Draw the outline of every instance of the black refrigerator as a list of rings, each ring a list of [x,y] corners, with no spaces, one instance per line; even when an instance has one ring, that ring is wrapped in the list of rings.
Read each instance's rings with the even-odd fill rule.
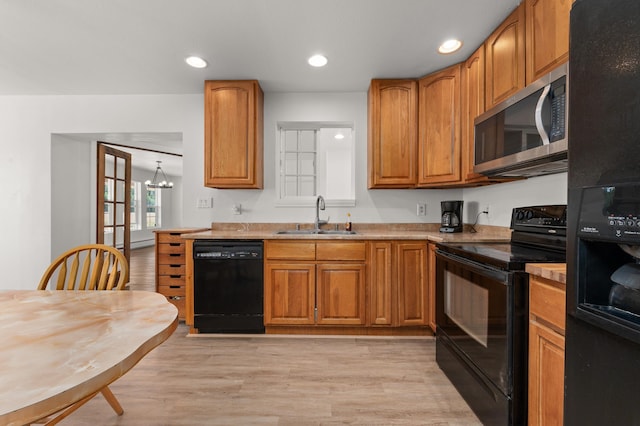
[[[571,11],[569,75],[569,143],[567,255],[567,305],[564,420],[566,425],[640,425],[640,266],[638,259],[640,255],[640,0],[576,0]]]

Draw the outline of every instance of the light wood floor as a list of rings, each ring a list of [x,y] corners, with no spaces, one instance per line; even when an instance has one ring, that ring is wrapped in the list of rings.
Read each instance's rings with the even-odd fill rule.
[[[435,346],[432,338],[313,337],[262,336],[227,336],[187,337],[188,328],[181,323],[176,332],[124,376],[110,386],[126,412],[118,418],[100,395],[63,421],[61,425],[328,425],[480,425],[478,420],[435,363]],[[135,250],[131,260],[133,289],[153,289],[153,249]],[[151,258],[150,269],[143,257]],[[148,274],[149,285],[143,277]]]

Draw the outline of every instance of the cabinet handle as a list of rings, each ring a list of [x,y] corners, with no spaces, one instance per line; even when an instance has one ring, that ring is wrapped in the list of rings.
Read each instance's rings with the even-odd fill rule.
[[[184,265],[176,264],[173,264],[169,265],[169,267],[174,268],[178,268],[183,266]]]
[[[178,257],[182,255],[179,253],[170,253],[169,256],[172,257]]]
[[[183,298],[180,296],[169,296],[168,299],[173,300],[180,300]]]
[[[169,288],[176,289],[182,288],[180,287],[182,286],[175,285],[170,285]]]
[[[182,278],[182,276],[180,275],[170,275],[170,278],[177,279]]]
[[[169,243],[170,246],[175,247],[179,246],[182,244],[180,243]]]

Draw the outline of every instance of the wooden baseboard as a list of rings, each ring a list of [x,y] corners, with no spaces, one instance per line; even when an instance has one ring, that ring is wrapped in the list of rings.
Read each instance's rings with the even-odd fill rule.
[[[320,335],[358,335],[381,336],[433,336],[433,333],[429,326],[409,327],[344,327],[322,326],[268,326],[264,328],[266,334]]]

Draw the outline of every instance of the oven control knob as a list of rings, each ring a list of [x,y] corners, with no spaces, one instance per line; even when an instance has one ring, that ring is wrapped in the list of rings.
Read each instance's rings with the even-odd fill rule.
[[[527,220],[529,220],[533,218],[533,216],[534,216],[532,211],[527,211],[526,216]]]
[[[627,220],[627,226],[634,226],[635,224],[633,220]]]
[[[609,221],[609,225],[611,226],[615,226],[616,222],[616,221],[612,219],[610,220]]]

